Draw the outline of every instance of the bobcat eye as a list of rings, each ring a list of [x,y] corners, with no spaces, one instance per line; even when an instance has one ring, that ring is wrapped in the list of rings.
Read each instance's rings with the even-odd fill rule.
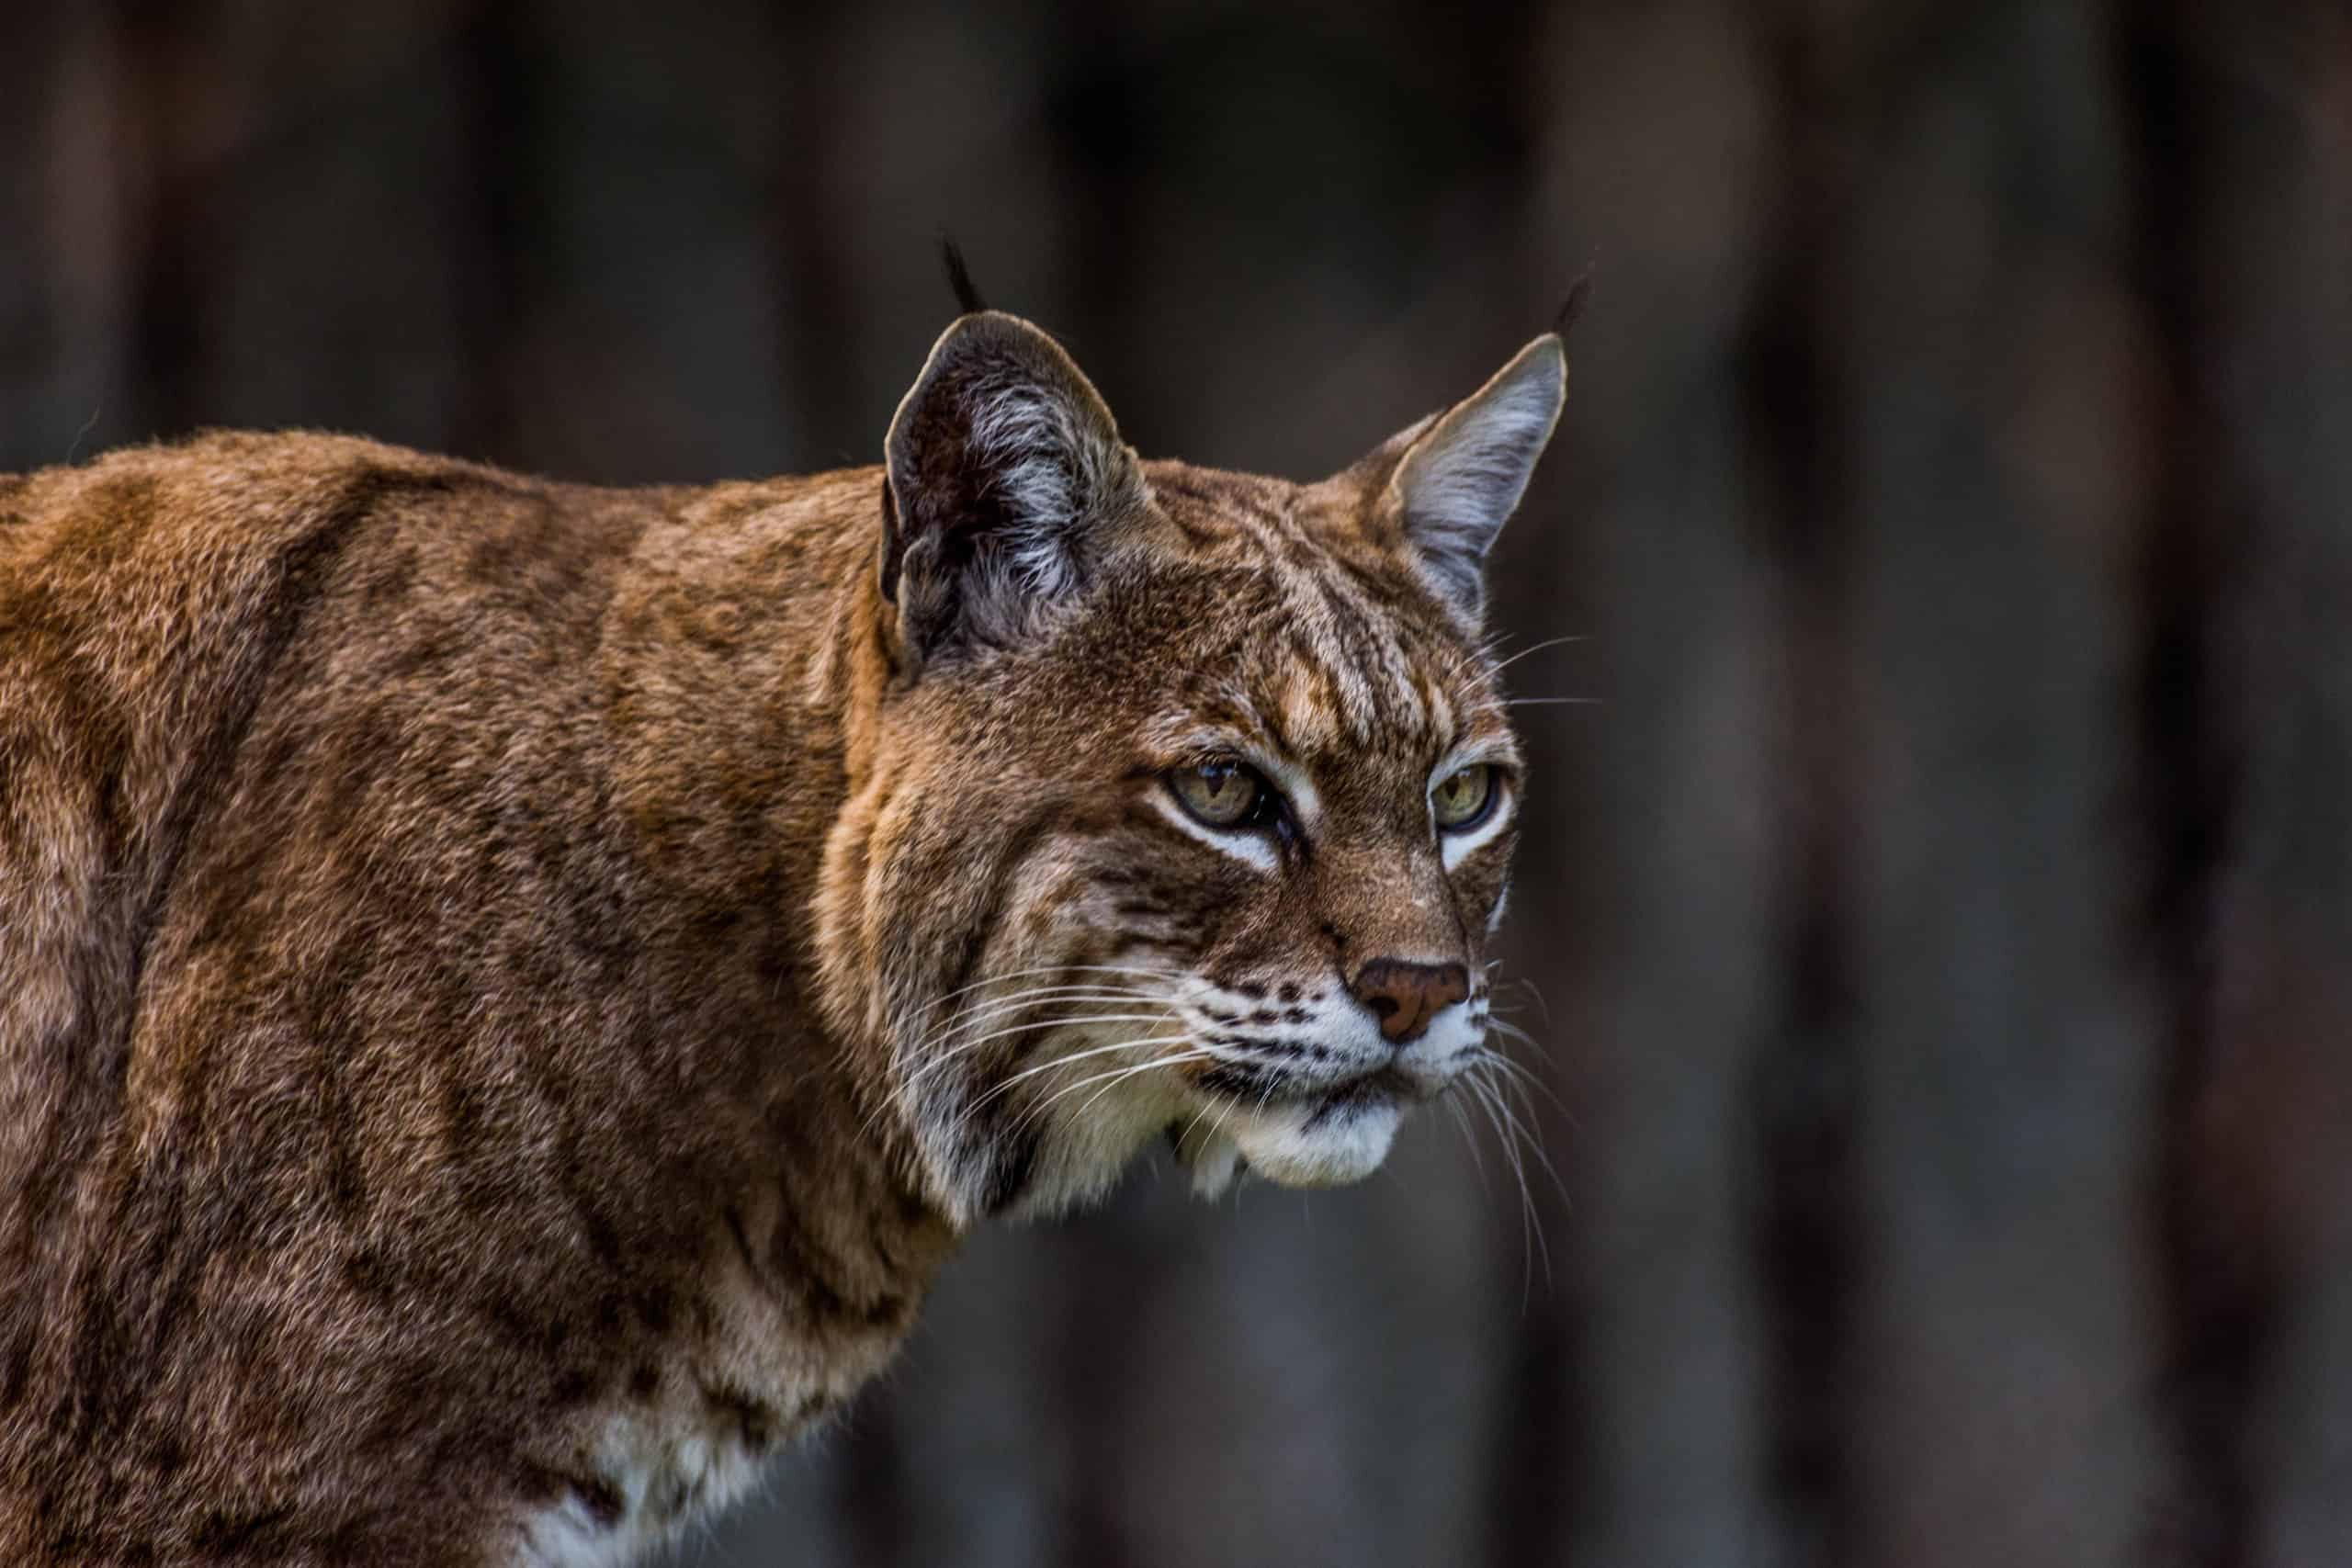
[[[1494,784],[1494,768],[1489,764],[1481,763],[1466,767],[1440,781],[1430,795],[1435,823],[1441,830],[1460,831],[1475,825],[1487,815],[1498,793]]]
[[[1271,792],[1256,773],[1239,762],[1221,760],[1179,769],[1169,775],[1170,789],[1187,811],[1204,825],[1216,828],[1237,827],[1252,820]]]

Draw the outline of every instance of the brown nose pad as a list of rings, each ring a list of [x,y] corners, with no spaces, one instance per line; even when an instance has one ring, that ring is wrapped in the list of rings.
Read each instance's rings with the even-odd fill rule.
[[[1406,1044],[1424,1032],[1430,1021],[1445,1007],[1464,999],[1468,990],[1466,968],[1461,964],[1430,964],[1393,959],[1376,959],[1364,964],[1350,987],[1354,997],[1378,1015],[1382,1035],[1394,1044]]]

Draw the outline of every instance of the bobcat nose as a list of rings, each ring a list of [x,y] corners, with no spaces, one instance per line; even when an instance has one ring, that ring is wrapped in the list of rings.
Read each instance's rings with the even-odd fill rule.
[[[1377,1015],[1384,1038],[1399,1046],[1421,1036],[1431,1019],[1445,1007],[1464,999],[1468,990],[1466,968],[1460,963],[1434,964],[1394,959],[1377,959],[1365,963],[1350,987],[1354,997]]]

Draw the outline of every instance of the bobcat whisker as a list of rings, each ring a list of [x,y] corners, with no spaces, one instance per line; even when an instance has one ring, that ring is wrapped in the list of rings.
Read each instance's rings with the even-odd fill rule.
[[[1541,1115],[1531,1089],[1532,1082],[1522,1068],[1496,1054],[1488,1053],[1480,1058],[1477,1065],[1492,1070],[1497,1076],[1492,1080],[1498,1089],[1507,1095],[1510,1102],[1525,1114],[1531,1125],[1540,1124]]]
[[[1115,1051],[1132,1048],[1138,1041],[1121,1041],[1056,1056],[1050,1061],[1031,1066],[1011,1075],[992,1089],[991,1093],[1001,1093],[1021,1081],[1061,1068],[1070,1063]],[[1163,1023],[1169,1021],[1165,1015],[1129,1014],[1069,1021],[1073,1025],[1130,1021]]]
[[[1493,665],[1489,671],[1489,674],[1498,674],[1521,660],[1547,649],[1571,644],[1578,644],[1592,640],[1591,634],[1570,634],[1544,640],[1514,652]]]
[[[1544,1078],[1532,1067],[1514,1059],[1489,1041],[1474,1048],[1486,1054],[1497,1067],[1546,1098],[1552,1105],[1572,1126],[1577,1124],[1574,1112]],[[1490,1017],[1487,1023],[1497,1037],[1516,1040],[1533,1047],[1537,1043],[1524,1032],[1503,1021]]]
[[[1532,1251],[1541,1258],[1548,1287],[1553,1278],[1546,1236],[1539,1219],[1519,1141],[1525,1130],[1474,1067],[1463,1079],[1493,1124],[1519,1189],[1521,1203],[1523,1259]],[[1523,1275],[1523,1292],[1532,1291],[1532,1279]]]
[[[955,1010],[988,1006],[1002,1001],[1072,989],[1098,988],[1134,993],[1143,990],[1131,978],[1111,976],[1061,978],[1012,987],[991,993],[980,994],[984,988],[975,987],[970,994],[960,997],[955,1004]],[[937,1011],[936,1007],[925,1010]]]
[[[1507,1052],[1485,1043],[1479,1048],[1489,1052],[1494,1061],[1504,1070],[1516,1076],[1545,1098],[1572,1128],[1582,1130],[1575,1112],[1543,1077],[1529,1066],[1511,1058]],[[1515,1040],[1532,1049],[1542,1050],[1541,1043],[1526,1032],[1505,1021],[1490,1016],[1487,1021],[1495,1035],[1506,1040]]]
[[[971,1008],[910,1049],[910,1055],[927,1056],[933,1051],[968,1034],[969,1031],[996,1018],[1030,1010],[1050,1003],[1148,1006],[1159,1005],[1156,998],[1132,988],[1103,986],[1040,987]]]
[[[1487,675],[1497,667],[1492,660],[1508,634],[1498,634],[1473,647],[1458,650],[1450,656],[1442,674],[1442,681],[1449,682],[1461,679],[1474,671]]]
[[[1213,1053],[1203,1047],[1112,1069],[1088,1077],[1061,1088],[1028,1110],[1011,1125],[1015,1132],[1038,1117],[1060,1099],[1087,1087],[1212,1056]],[[1156,1036],[1121,1043],[1120,1049],[1186,1042],[1190,1036]]]
[[[1282,1086],[1283,1081],[1281,1077],[1271,1075],[1261,1090],[1256,1109],[1259,1113],[1262,1114],[1276,1089]]]
[[[1141,1039],[1123,1041],[1058,1056],[1050,1061],[1012,1075],[993,1086],[964,1110],[951,1126],[951,1131],[960,1129],[981,1109],[1025,1079],[1064,1068],[1072,1063],[1104,1055],[1171,1041],[1189,1041],[1190,1035],[1148,1036]],[[1168,1021],[1162,1017],[1151,1017],[1136,1021],[1161,1022]],[[1156,1060],[1140,1066],[1147,1067],[1164,1065]]]
[[[1507,1170],[1511,1174],[1521,1195],[1523,1278],[1523,1292],[1532,1292],[1532,1247],[1530,1222],[1532,1205],[1520,1160],[1510,1140],[1495,1113],[1490,1094],[1475,1077],[1465,1076],[1461,1081],[1469,1104],[1482,1116],[1496,1137]]]
[[[909,1089],[948,1064],[954,1058],[981,1047],[996,1040],[1028,1033],[1048,1033],[1066,1029],[1117,1022],[1167,1022],[1166,1012],[1120,1012],[1067,1015],[1006,1025],[963,1043],[933,1060],[926,1063],[906,1081]]]
[[[919,1053],[953,1041],[969,1028],[990,1018],[1035,1007],[1047,1001],[1106,1000],[1148,1003],[1157,1000],[1147,993],[1129,988],[1102,986],[1036,987],[976,1006],[962,1013],[914,1048]]]
[[[1540,1119],[1519,1082],[1507,1077],[1498,1080],[1484,1077],[1481,1069],[1517,1066],[1490,1052],[1474,1064],[1467,1077],[1496,1092],[1498,1104],[1565,1203],[1572,1202],[1566,1186],[1534,1130]],[[1516,1106],[1508,1092],[1515,1088],[1519,1095]],[[1523,1121],[1519,1113],[1522,1109],[1526,1114]]]
[[[1224,1134],[1227,1123],[1236,1108],[1234,1101],[1221,1098],[1212,1102],[1216,1114],[1211,1125],[1210,1136],[1213,1140]]]
[[[1166,971],[1138,965],[1064,964],[1041,965],[1003,973],[957,987],[934,999],[926,1010],[933,1010],[956,998],[1014,979],[1038,976],[1096,973],[1137,976],[1165,982],[1171,977]]]
[[[1202,1104],[1196,1111],[1192,1122],[1188,1124],[1184,1137],[1179,1139],[1181,1145],[1204,1115],[1214,1113],[1206,1141],[1212,1146],[1224,1131],[1225,1124],[1234,1107],[1234,1103],[1228,1097],[1221,1096],[1204,1097]]]
[[[1152,1068],[1169,1066],[1176,1062],[1193,1059],[1190,1052],[1174,1057],[1160,1059],[1129,1068],[1117,1070],[1111,1082],[1104,1085],[1080,1108],[1078,1114],[1082,1116],[1125,1077],[1131,1077]],[[1050,1104],[1053,1099],[1059,1099],[1061,1090],[1045,1103]]]
[[[1483,1197],[1491,1200],[1491,1194],[1476,1135],[1460,1100],[1449,1095],[1442,1101],[1448,1113],[1462,1134],[1464,1145],[1469,1153]]]
[[[925,1061],[899,1086],[899,1093],[910,1092],[959,1058],[999,1039],[1027,1032],[1102,1022],[1131,1021],[1135,1014],[1069,1015],[1009,1025],[961,1042]],[[1064,1001],[1083,1000],[1113,1005],[1149,1002],[1150,998],[1124,993],[1107,992],[1096,996],[1046,998]],[[915,1055],[928,1055],[936,1045],[956,1038],[959,1031],[985,1019],[966,1021],[916,1049]],[[895,1101],[895,1097],[867,1114],[862,1130],[870,1132]],[[1023,1007],[1037,1005],[1035,998],[1018,1003]],[[1142,1015],[1154,1021],[1164,1014]]]
[[[1531,978],[1520,976],[1515,978],[1510,983],[1524,991],[1533,1000],[1547,1027],[1551,1021],[1548,1005],[1540,989]]]
[[[1180,1150],[1202,1120],[1215,1105],[1216,1101],[1204,1099],[1195,1111],[1175,1141]],[[1214,1136],[1214,1127],[1210,1135]]]

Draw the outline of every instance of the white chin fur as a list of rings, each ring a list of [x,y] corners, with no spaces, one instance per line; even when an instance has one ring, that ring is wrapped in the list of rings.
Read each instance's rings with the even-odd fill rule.
[[[1388,1153],[1402,1116],[1402,1108],[1392,1100],[1382,1100],[1322,1116],[1308,1126],[1315,1110],[1305,1106],[1271,1109],[1237,1119],[1228,1131],[1231,1139],[1247,1166],[1277,1185],[1292,1188],[1331,1187],[1358,1181],[1378,1168]]]

